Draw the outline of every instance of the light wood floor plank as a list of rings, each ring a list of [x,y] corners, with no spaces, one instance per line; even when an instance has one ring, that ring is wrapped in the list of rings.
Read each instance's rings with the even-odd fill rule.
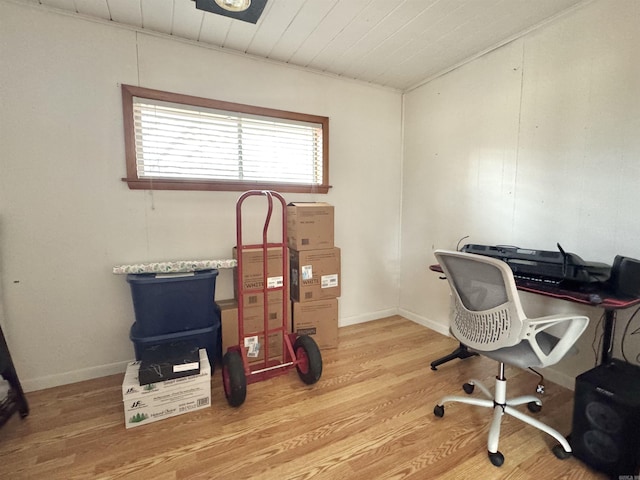
[[[487,460],[486,446],[491,410],[460,404],[447,404],[444,418],[435,418],[432,408],[444,394],[462,394],[461,384],[473,377],[492,387],[496,371],[495,363],[481,357],[453,361],[432,372],[429,362],[451,351],[458,342],[397,316],[340,329],[339,348],[323,351],[323,376],[315,386],[303,385],[294,370],[270,380],[249,385],[246,403],[237,409],[229,407],[224,397],[219,367],[212,377],[212,408],[125,430],[121,391],[122,374],[27,394],[32,413],[24,420],[15,415],[0,431],[0,479],[147,479],[168,480],[199,479],[257,479],[294,480],[321,479],[361,480],[382,479],[474,479],[535,480],[556,478],[590,480],[603,480],[607,477],[594,472],[572,457],[560,462],[550,451],[553,439],[513,418],[505,417],[499,444],[506,463],[498,469]],[[548,383],[539,418],[569,434],[573,404],[572,392]],[[529,372],[507,368],[509,396],[534,394],[538,378]]]

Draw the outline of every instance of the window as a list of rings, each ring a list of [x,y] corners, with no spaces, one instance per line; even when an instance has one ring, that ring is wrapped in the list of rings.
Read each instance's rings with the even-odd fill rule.
[[[327,193],[329,188],[328,177],[328,118],[324,117],[237,104],[124,85],[122,89],[127,173],[125,180],[131,189],[208,190],[242,191],[252,189],[270,189],[285,192],[300,192]]]

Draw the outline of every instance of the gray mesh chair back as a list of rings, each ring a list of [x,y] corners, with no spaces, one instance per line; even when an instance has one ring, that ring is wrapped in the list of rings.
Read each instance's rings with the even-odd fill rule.
[[[451,286],[454,315],[451,321],[451,333],[467,346],[480,351],[488,351],[515,345],[521,341],[521,334],[525,317],[519,299],[513,275],[508,265],[498,260],[477,255],[455,252],[436,251],[435,255],[441,266]]]

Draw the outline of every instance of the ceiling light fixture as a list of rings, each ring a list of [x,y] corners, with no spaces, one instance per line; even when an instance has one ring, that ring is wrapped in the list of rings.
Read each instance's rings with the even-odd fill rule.
[[[194,0],[196,4],[196,8],[204,11],[221,15],[231,18],[255,24],[258,20],[264,9],[267,0]]]
[[[239,12],[247,10],[251,4],[251,0],[214,0],[217,5],[226,10],[233,12]]]

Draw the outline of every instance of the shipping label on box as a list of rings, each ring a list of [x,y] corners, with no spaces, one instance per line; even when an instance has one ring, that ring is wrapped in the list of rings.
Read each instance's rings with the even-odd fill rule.
[[[305,302],[339,297],[341,293],[340,280],[340,249],[336,247],[329,249],[299,251],[289,250],[290,257],[291,299],[297,302]]]
[[[244,345],[247,350],[247,355],[250,366],[264,361],[264,356],[266,348],[264,342],[264,335],[257,335],[252,337],[245,337]],[[282,363],[283,355],[283,333],[281,332],[270,333],[268,346],[269,354],[269,360],[277,360]]]
[[[309,335],[314,339],[320,348],[333,348],[337,347],[338,341],[338,299],[328,299],[316,301],[300,303],[295,301],[292,306],[293,314],[293,332],[299,335]]]
[[[152,383],[142,386],[140,385],[138,374],[141,361],[130,362],[127,366],[122,386],[122,394],[123,402],[130,398],[145,397],[150,397],[154,395],[188,387],[190,385],[211,378],[211,368],[206,349],[199,349],[200,361],[200,374],[167,380],[163,382]]]
[[[287,207],[287,239],[289,248],[296,250],[307,250],[333,248],[334,244],[334,207],[328,203],[320,202],[292,202]]]

